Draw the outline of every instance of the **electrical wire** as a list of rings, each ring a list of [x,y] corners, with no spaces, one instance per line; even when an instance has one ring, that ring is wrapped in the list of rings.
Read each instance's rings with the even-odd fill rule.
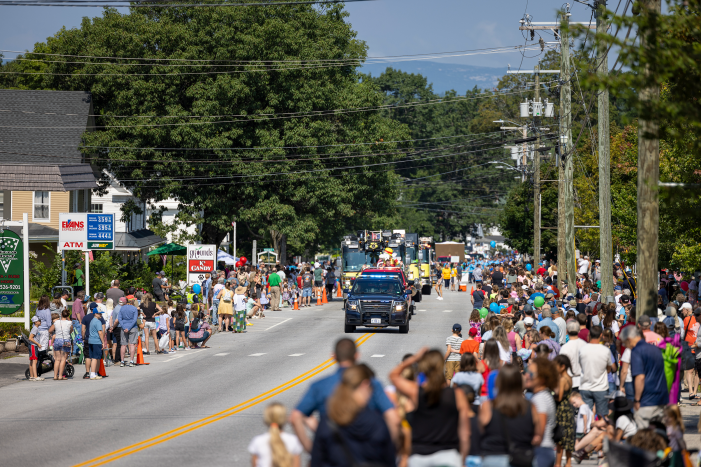
[[[102,129],[152,127],[176,127],[180,126],[214,124],[249,122],[261,122],[284,119],[326,116],[334,116],[381,110],[393,110],[403,108],[413,108],[428,105],[436,105],[490,98],[501,95],[509,95],[518,94],[515,92],[507,93],[488,93],[473,97],[463,96],[457,96],[460,98],[444,99],[438,99],[427,102],[423,102],[395,105],[372,106],[347,109],[337,109],[309,112],[294,112],[259,114],[253,114],[247,119],[213,121],[148,124],[124,125],[92,125],[70,126],[0,126],[0,128],[25,129]],[[248,116],[243,114],[233,115],[233,117]],[[262,115],[269,118],[256,118]],[[124,119],[129,116],[119,116]]]
[[[126,0],[124,5],[107,5],[114,8],[126,7],[133,8],[145,7],[149,8],[200,7],[228,6],[235,7],[266,6],[295,5],[314,5],[335,4],[342,3],[376,1],[374,0],[352,0],[334,1],[320,0],[298,1],[268,2],[236,3],[186,4],[166,4],[160,3],[138,4],[130,3]],[[0,5],[5,6],[41,6],[64,7],[97,7],[104,8],[105,4],[101,3],[93,4],[87,4],[75,3],[77,0],[66,0],[73,3],[63,3],[58,0],[54,0],[43,2],[33,2],[29,0],[21,1],[1,1]],[[104,0],[93,0],[96,2],[104,2]]]

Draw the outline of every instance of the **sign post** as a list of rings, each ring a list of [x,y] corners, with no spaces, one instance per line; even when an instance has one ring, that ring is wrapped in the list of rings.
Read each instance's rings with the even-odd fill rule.
[[[205,274],[210,273],[215,269],[217,255],[216,254],[216,245],[187,245],[187,262],[188,284],[191,286],[195,284],[200,283],[205,279]]]
[[[29,268],[28,216],[24,212],[22,221],[2,221],[0,229],[0,315],[10,315],[20,310],[24,304],[24,317],[0,317],[0,322],[23,322],[26,330],[30,330]],[[22,237],[10,230],[4,230],[9,226],[18,226],[22,228]]]

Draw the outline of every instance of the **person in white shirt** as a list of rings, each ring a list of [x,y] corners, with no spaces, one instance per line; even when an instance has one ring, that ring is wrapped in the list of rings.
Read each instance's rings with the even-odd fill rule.
[[[560,354],[565,355],[570,359],[572,374],[572,382],[573,390],[579,390],[581,382],[581,367],[579,358],[581,348],[588,344],[586,342],[578,337],[580,330],[580,324],[576,321],[571,321],[566,325],[567,334],[569,337],[569,341],[561,347]]]
[[[580,392],[584,401],[592,409],[596,408],[597,415],[602,416],[608,413],[608,402],[607,395],[609,390],[608,373],[615,371],[615,363],[612,362],[612,356],[611,351],[608,346],[600,345],[600,340],[603,330],[601,326],[592,326],[589,335],[589,343],[581,348],[579,354],[579,361],[581,369]]]
[[[578,269],[578,273],[581,274],[588,274],[590,264],[588,256],[584,256],[584,259],[580,258],[578,262],[579,267]]]
[[[263,416],[265,423],[269,428],[267,433],[254,437],[249,444],[248,451],[252,457],[252,465],[255,467],[269,467],[281,465],[289,465],[295,467],[299,467],[301,463],[301,456],[303,449],[302,445],[299,440],[295,435],[281,431],[287,419],[287,415],[285,407],[279,403],[274,403],[266,407]]]

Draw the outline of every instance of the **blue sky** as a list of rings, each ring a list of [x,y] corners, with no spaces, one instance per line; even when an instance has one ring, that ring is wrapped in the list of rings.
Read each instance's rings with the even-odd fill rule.
[[[554,21],[556,9],[563,4],[557,1],[521,0],[477,1],[473,0],[378,0],[371,2],[348,3],[346,8],[350,13],[349,20],[358,33],[358,37],[368,43],[370,56],[382,56],[456,51],[481,48],[518,45],[523,43],[518,21],[526,11],[533,16],[533,21]],[[63,26],[70,28],[78,27],[83,16],[101,16],[101,8],[81,8],[1,6],[0,49],[15,50],[31,49],[36,42],[42,41],[54,34]],[[522,59],[519,53],[499,54],[444,58],[440,62],[506,68],[508,63],[517,68]],[[587,7],[572,1],[572,21],[589,21],[590,13]],[[522,67],[532,67],[536,60],[525,58]],[[15,55],[5,53],[7,59]]]

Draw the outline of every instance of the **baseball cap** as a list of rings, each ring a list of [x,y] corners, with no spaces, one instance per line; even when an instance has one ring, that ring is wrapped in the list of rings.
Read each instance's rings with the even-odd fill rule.
[[[548,292],[545,296],[546,300],[548,298],[553,298],[554,296],[554,294],[550,292]]]
[[[638,318],[637,323],[639,325],[645,325],[649,326],[651,322],[650,319],[650,317],[646,315],[643,315]]]
[[[123,305],[127,303],[126,297],[120,297],[119,300],[119,304]]]
[[[614,290],[620,290],[618,291],[622,290],[622,287],[620,286],[616,286],[615,285]]]
[[[685,309],[692,310],[692,307],[690,303],[686,302],[681,305],[680,309]]]
[[[624,295],[620,298],[620,302],[623,303],[630,303],[630,297],[626,295]]]
[[[186,306],[186,309],[190,310],[191,308],[191,304],[188,303]]]
[[[96,299],[102,299],[104,298],[104,294],[101,292],[97,292],[94,297]]]
[[[528,326],[529,325],[533,325],[534,323],[534,319],[531,317],[526,317],[524,320],[524,325]]]
[[[458,323],[455,323],[453,326],[453,331],[460,332],[462,330],[462,326]]]
[[[93,310],[98,308],[98,304],[94,302],[92,302],[89,306],[90,309]]]
[[[569,302],[569,306],[572,307],[576,307],[577,305],[577,304],[576,300],[570,300]]]
[[[33,316],[31,320],[33,321],[31,322],[39,322],[40,320],[38,316]]]
[[[469,332],[469,335],[473,337],[477,335],[478,331],[476,328],[470,328]]]

